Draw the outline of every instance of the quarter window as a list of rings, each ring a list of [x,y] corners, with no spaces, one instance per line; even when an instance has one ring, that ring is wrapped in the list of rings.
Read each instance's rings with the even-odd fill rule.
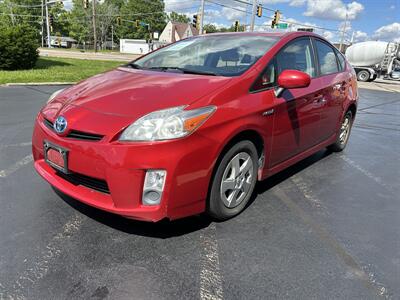
[[[343,71],[344,70],[346,65],[346,61],[342,53],[341,53],[337,50],[335,50],[339,63],[340,71]]]
[[[254,84],[250,91],[254,92],[264,90],[272,87],[275,86],[276,80],[276,69],[274,61],[271,61],[261,75]]]
[[[309,39],[303,39],[296,40],[288,45],[281,51],[277,55],[276,57],[278,73],[279,74],[283,71],[288,69],[301,71],[307,73],[312,77],[316,76],[315,64],[314,64],[312,47]]]
[[[315,40],[316,52],[317,52],[318,60],[320,68],[321,75],[325,75],[329,74],[336,73],[339,71],[335,52],[333,48],[327,44],[318,40]]]

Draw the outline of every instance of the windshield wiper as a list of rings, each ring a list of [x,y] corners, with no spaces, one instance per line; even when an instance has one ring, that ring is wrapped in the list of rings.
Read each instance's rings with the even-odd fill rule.
[[[153,70],[162,70],[160,71],[177,70],[183,72],[181,73],[189,74],[206,75],[215,76],[219,76],[219,74],[209,71],[205,71],[189,69],[177,67],[163,67],[159,66],[161,67],[152,67],[148,69]]]

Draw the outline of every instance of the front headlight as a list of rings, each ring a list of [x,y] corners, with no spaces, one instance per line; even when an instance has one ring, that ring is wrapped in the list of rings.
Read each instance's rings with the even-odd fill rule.
[[[61,89],[56,91],[52,94],[51,95],[47,101],[47,103],[50,103],[57,95],[61,93],[64,89]]]
[[[123,131],[119,139],[121,141],[152,141],[169,140],[183,137],[188,135],[194,131],[206,121],[216,109],[215,105],[192,110],[184,110],[185,106],[179,106],[181,107],[176,107],[153,112],[139,119]]]

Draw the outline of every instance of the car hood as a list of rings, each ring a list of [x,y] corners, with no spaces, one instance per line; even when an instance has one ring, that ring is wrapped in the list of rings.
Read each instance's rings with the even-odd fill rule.
[[[184,105],[188,105],[220,88],[229,82],[231,78],[226,77],[197,75],[165,72],[159,72],[124,68],[120,68],[110,72],[95,76],[67,89],[54,99],[43,111],[48,118],[53,119],[59,114],[62,113],[62,109],[67,106],[78,106],[99,113],[117,115],[126,117],[137,118],[154,111],[171,107]]]

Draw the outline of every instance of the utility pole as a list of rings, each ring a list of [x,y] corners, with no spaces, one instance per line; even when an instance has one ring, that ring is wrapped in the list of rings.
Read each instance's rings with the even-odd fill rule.
[[[44,0],[42,0],[41,11],[41,43],[43,49],[44,46]]]
[[[94,46],[94,51],[97,52],[97,40],[96,23],[96,0],[92,0],[92,10],[93,28]]]
[[[257,0],[253,0],[252,12],[251,19],[250,31],[252,32],[254,31],[255,23],[255,19],[257,7]]]
[[[200,17],[200,34],[203,34],[204,30],[204,18],[205,4],[205,0],[201,0]]]
[[[10,11],[11,20],[13,27],[15,24],[15,19],[13,11],[12,4],[10,3],[8,4]]]
[[[114,50],[114,27],[115,26],[111,25],[111,29],[112,33],[111,31],[112,37],[112,50]]]
[[[45,4],[46,8],[45,6],[46,14],[46,19],[47,35],[47,40],[48,48],[51,48],[51,40],[50,35],[51,35],[50,31],[49,16],[48,5],[47,0],[45,0]]]
[[[249,31],[248,22],[248,12],[249,0],[246,0],[247,4],[246,3],[246,8],[245,23],[245,31]]]
[[[341,36],[340,46],[339,48],[340,52],[342,52],[342,48],[344,39],[344,37],[346,30],[348,17],[348,13],[346,11],[346,17],[343,30]]]

